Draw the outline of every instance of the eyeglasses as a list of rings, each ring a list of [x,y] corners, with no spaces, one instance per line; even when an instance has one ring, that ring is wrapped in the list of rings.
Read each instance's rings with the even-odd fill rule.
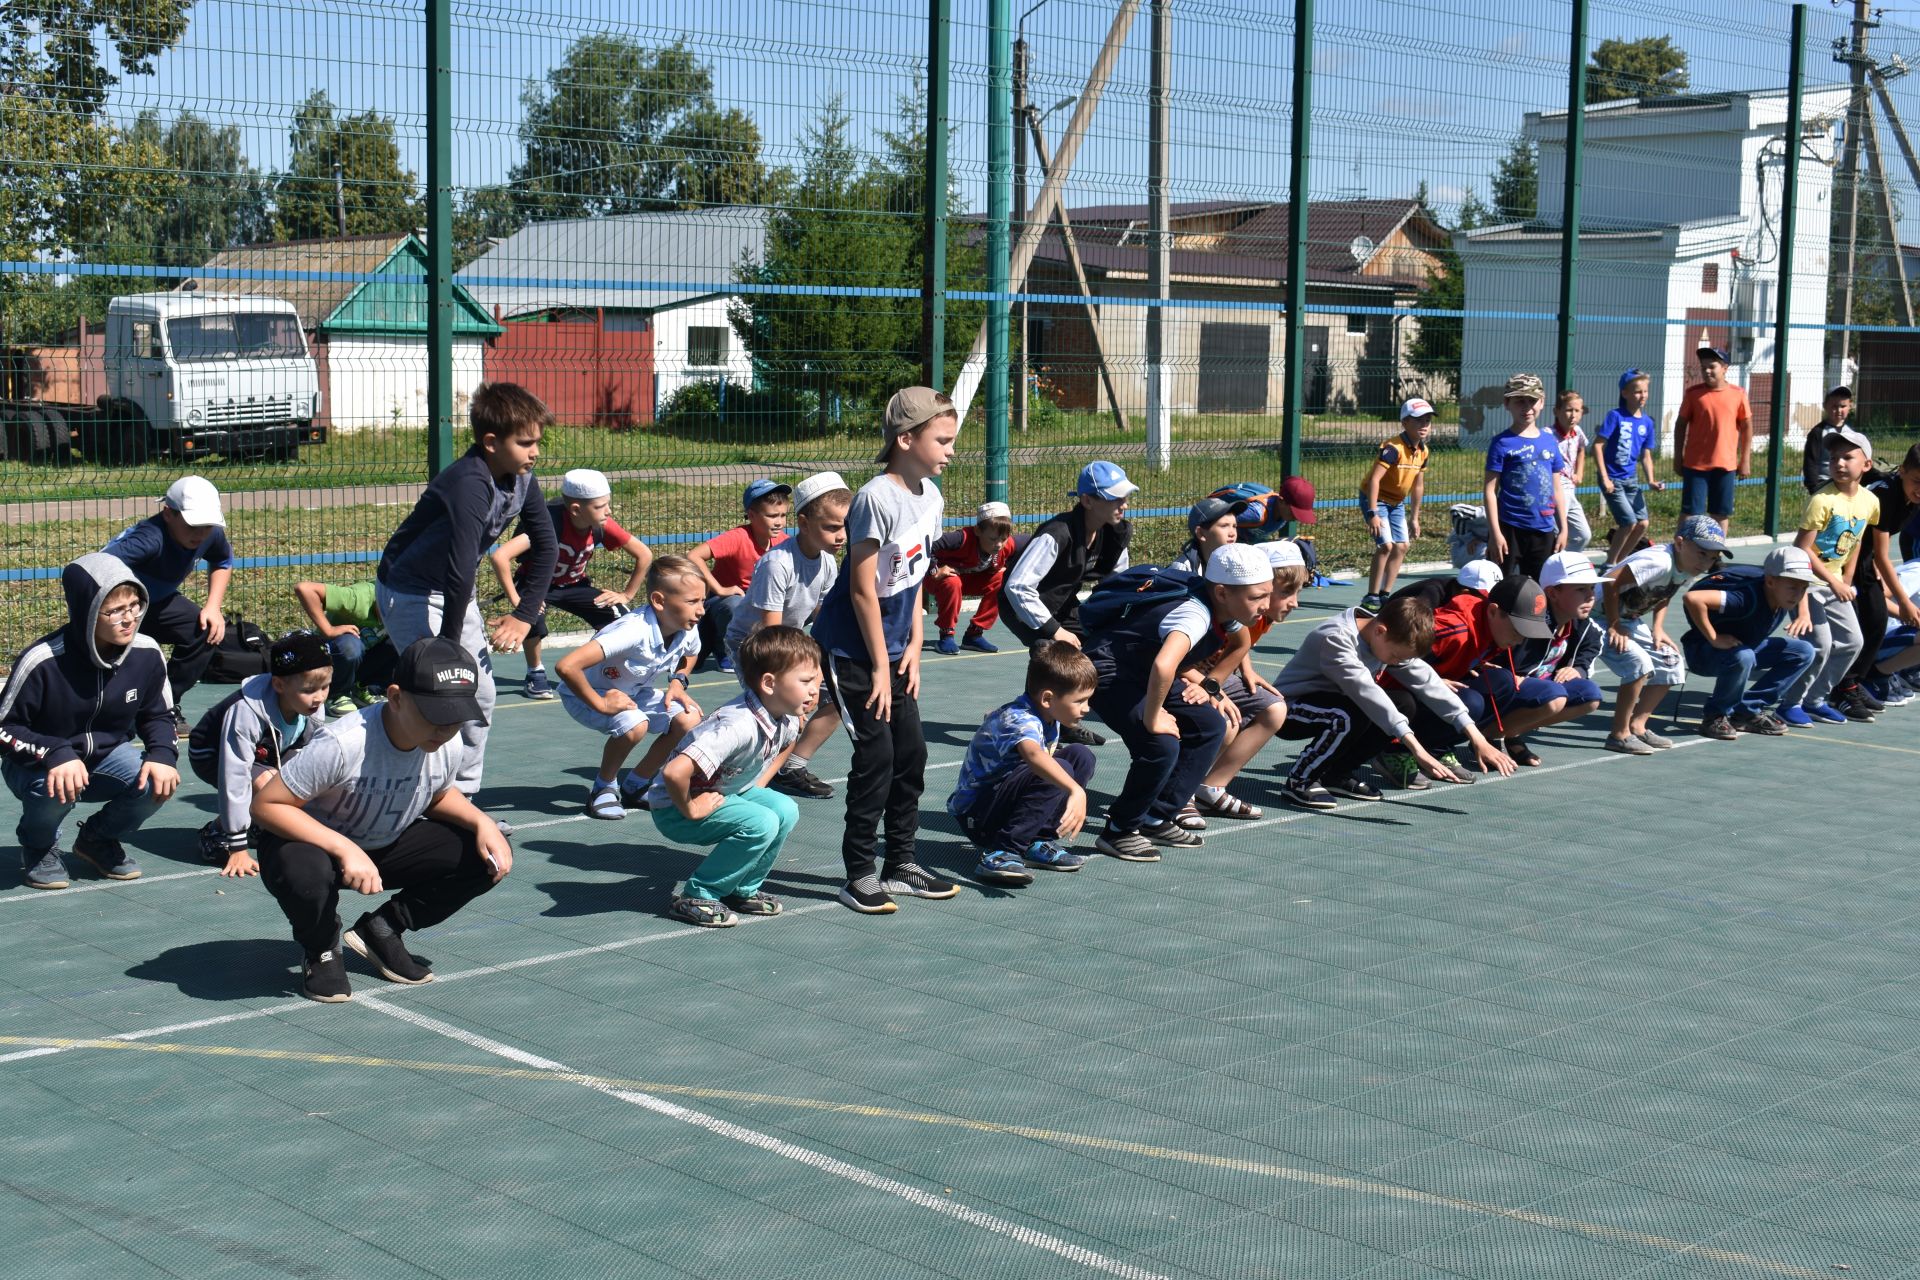
[[[145,606],[137,603],[102,611],[99,616],[105,620],[115,622],[123,620],[136,620],[142,617],[146,611]]]

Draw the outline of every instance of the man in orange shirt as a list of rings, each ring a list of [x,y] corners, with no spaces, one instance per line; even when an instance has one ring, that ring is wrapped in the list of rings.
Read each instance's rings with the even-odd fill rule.
[[[1683,479],[1682,515],[1710,514],[1727,532],[1734,509],[1736,477],[1744,480],[1751,471],[1752,423],[1746,392],[1726,382],[1728,355],[1718,348],[1704,347],[1697,352],[1703,381],[1686,389],[1675,420],[1674,448]]]

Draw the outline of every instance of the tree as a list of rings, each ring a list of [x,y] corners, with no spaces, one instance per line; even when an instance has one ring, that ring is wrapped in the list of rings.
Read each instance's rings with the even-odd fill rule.
[[[1690,86],[1687,53],[1674,45],[1670,36],[1658,36],[1631,40],[1609,39],[1601,41],[1592,53],[1586,71],[1585,100],[1589,105],[1628,98],[1669,96],[1685,92]]]
[[[1508,152],[1500,159],[1490,180],[1492,214],[1500,222],[1524,222],[1535,218],[1538,208],[1538,164],[1533,144],[1518,134],[1511,143]]]
[[[341,200],[345,205],[347,235],[394,233],[411,230],[421,221],[415,174],[402,168],[394,120],[371,110],[352,116],[340,116],[324,90],[315,90],[296,111],[290,130],[291,145],[287,170],[275,176],[273,229],[276,239],[320,238],[339,234],[334,165],[340,164]]]
[[[130,140],[161,154],[177,185],[163,207],[129,216],[124,239],[146,249],[146,260],[160,265],[199,265],[221,250],[265,239],[270,229],[266,184],[244,154],[240,131],[233,125],[218,128],[185,111],[163,130],[156,112],[142,112],[129,132]]]

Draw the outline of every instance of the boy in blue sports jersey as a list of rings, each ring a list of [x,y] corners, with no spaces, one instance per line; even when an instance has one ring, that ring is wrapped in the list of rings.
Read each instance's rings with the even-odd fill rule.
[[[1606,506],[1614,522],[1606,563],[1617,564],[1639,546],[1650,530],[1649,511],[1644,491],[1638,481],[1643,467],[1648,490],[1664,491],[1665,485],[1655,476],[1654,421],[1643,411],[1650,395],[1650,376],[1638,369],[1629,369],[1620,376],[1620,406],[1609,412],[1595,434],[1592,450]]]
[[[1506,576],[1536,579],[1548,557],[1565,548],[1566,535],[1565,494],[1557,476],[1566,469],[1564,457],[1554,438],[1541,430],[1538,419],[1545,388],[1537,374],[1513,374],[1504,389],[1504,403],[1513,424],[1490,441],[1486,454],[1484,496],[1488,527],[1488,558],[1500,564]]]

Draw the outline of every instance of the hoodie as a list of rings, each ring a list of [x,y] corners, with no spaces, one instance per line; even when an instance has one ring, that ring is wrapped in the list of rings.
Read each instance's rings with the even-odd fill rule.
[[[102,602],[116,587],[132,585],[143,605],[149,602],[147,591],[124,562],[104,553],[89,553],[66,565],[61,577],[70,620],[64,627],[29,646],[18,658],[0,696],[0,757],[31,770],[44,771],[77,759],[91,770],[117,747],[137,735],[144,744],[143,762],[177,765],[176,735],[163,651],[153,639],[136,633],[131,643],[115,655],[102,654],[94,642]]]

